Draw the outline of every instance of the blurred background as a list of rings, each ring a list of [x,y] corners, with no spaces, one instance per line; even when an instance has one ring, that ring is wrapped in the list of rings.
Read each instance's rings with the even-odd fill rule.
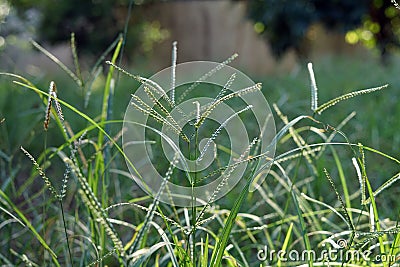
[[[344,93],[389,83],[391,87],[383,92],[361,97],[339,105],[326,121],[335,126],[354,110],[358,115],[345,129],[354,142],[366,142],[375,148],[394,155],[399,155],[400,137],[398,133],[400,108],[399,101],[400,63],[399,58],[400,12],[391,0],[305,0],[189,1],[113,0],[73,0],[67,1],[45,0],[0,0],[0,70],[23,75],[42,88],[46,88],[51,80],[56,80],[60,97],[74,104],[87,113],[94,116],[98,115],[107,65],[92,84],[93,90],[89,103],[84,104],[80,90],[57,65],[32,45],[31,40],[35,40],[47,49],[69,68],[74,69],[70,43],[71,32],[75,34],[77,49],[83,75],[87,74],[94,63],[120,33],[126,31],[126,40],[121,65],[133,73],[149,76],[171,64],[171,47],[174,40],[178,41],[178,63],[193,60],[223,61],[236,52],[240,55],[231,65],[238,68],[255,80],[263,82],[263,90],[271,104],[276,102],[289,117],[311,112],[309,82],[306,66],[307,62],[313,62],[320,93],[320,103]],[[20,145],[35,147],[37,143],[37,133],[42,131],[43,109],[39,99],[31,92],[11,83],[10,79],[2,77],[0,81],[0,119],[5,119],[1,129],[0,148],[6,155],[13,155]],[[115,93],[113,119],[122,119],[130,95],[138,86],[135,82],[121,76]],[[76,131],[82,126],[78,120],[70,122]],[[54,136],[54,140],[62,141],[61,137]],[[277,120],[278,130],[281,122]]]
[[[236,52],[240,55],[235,64],[251,74],[258,75],[296,71],[305,59],[314,60],[322,56],[332,55],[355,56],[377,56],[386,64],[399,47],[400,26],[399,11],[390,0],[367,0],[351,1],[329,0],[286,0],[210,1],[94,0],[79,1],[31,0],[0,0],[0,35],[1,67],[6,69],[32,71],[40,65],[41,70],[52,71],[50,67],[33,50],[28,40],[33,39],[42,44],[68,65],[72,63],[69,45],[70,33],[75,32],[79,54],[90,62],[100,55],[105,48],[124,30],[130,3],[132,7],[128,27],[124,58],[129,66],[145,68],[154,71],[169,65],[171,43],[176,39],[179,43],[179,61],[198,60],[221,61]]]

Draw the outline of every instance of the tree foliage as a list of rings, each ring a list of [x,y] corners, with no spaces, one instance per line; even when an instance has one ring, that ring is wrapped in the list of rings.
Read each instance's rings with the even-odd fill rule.
[[[400,26],[399,11],[390,0],[359,0],[355,1],[339,0],[248,0],[248,15],[255,23],[255,30],[268,39],[275,55],[279,56],[290,48],[294,48],[299,54],[304,54],[304,45],[308,30],[314,23],[321,23],[328,29],[346,34],[346,41],[353,44],[360,42],[370,48],[374,48],[380,51],[382,55],[399,46]],[[69,40],[70,32],[74,32],[80,49],[89,52],[98,52],[114,40],[118,33],[123,29],[128,9],[129,2],[133,1],[133,9],[128,31],[129,40],[128,47],[134,49],[140,45],[144,46],[143,51],[151,50],[152,44],[166,36],[159,26],[146,19],[146,10],[151,8],[152,4],[159,0],[72,0],[67,1],[53,0],[13,0],[12,4],[23,17],[24,12],[30,9],[37,9],[41,15],[40,25],[38,30],[39,38],[52,43]]]
[[[14,0],[11,4],[17,10],[20,17],[24,17],[27,12],[32,9],[39,11],[40,17],[40,22],[37,30],[39,41],[45,41],[53,44],[68,41],[72,32],[75,33],[76,39],[78,43],[80,51],[92,53],[98,53],[110,44],[124,29],[129,8],[130,1],[132,2],[132,14],[130,18],[128,30],[128,43],[124,44],[129,48],[136,48],[142,44],[140,40],[146,37],[143,33],[143,29],[147,27],[152,26],[151,22],[147,22],[145,16],[145,10],[154,0],[145,1],[121,0],[70,0],[66,1],[54,0]]]
[[[399,12],[390,1],[376,0],[359,0],[355,1],[333,0],[257,0],[253,1],[249,1],[248,10],[249,17],[255,21],[255,30],[268,39],[275,54],[279,56],[291,47],[302,53],[302,47],[308,30],[311,25],[317,23],[321,23],[328,29],[345,33],[351,33],[351,38],[345,38],[349,43],[353,43],[361,42],[370,48],[377,48],[383,55],[392,48],[398,46],[399,30],[400,23],[399,18]]]

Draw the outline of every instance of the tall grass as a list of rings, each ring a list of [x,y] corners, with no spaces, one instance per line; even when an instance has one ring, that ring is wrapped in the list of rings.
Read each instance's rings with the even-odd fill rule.
[[[217,138],[225,126],[210,128],[206,122],[215,107],[243,94],[250,94],[256,90],[266,90],[259,84],[230,94],[230,85],[235,82],[235,77],[227,77],[227,84],[215,95],[209,95],[215,100],[206,107],[193,105],[198,115],[192,125],[194,134],[190,135],[170,116],[170,109],[189,95],[194,88],[219,69],[212,70],[185,91],[173,90],[169,96],[152,81],[123,69],[116,63],[123,47],[123,37],[118,37],[91,71],[86,72],[81,69],[76,51],[75,38],[71,35],[71,45],[74,56],[75,71],[71,70],[37,43],[32,43],[62,68],[70,77],[80,91],[83,105],[76,100],[63,98],[66,88],[56,87],[57,81],[50,82],[50,89],[46,90],[18,74],[2,73],[22,88],[26,88],[37,95],[41,111],[41,129],[34,134],[44,136],[44,150],[39,154],[33,154],[27,146],[20,147],[22,151],[9,155],[1,151],[2,166],[8,165],[8,171],[2,171],[2,185],[0,189],[0,228],[1,236],[0,261],[3,265],[56,266],[309,266],[395,266],[398,262],[400,233],[398,207],[396,202],[384,204],[397,189],[400,159],[385,152],[349,139],[343,129],[354,116],[353,112],[336,125],[332,125],[324,114],[334,114],[339,102],[365,94],[390,93],[387,85],[345,93],[322,104],[319,95],[323,88],[318,89],[312,64],[308,65],[311,87],[311,108],[293,116],[285,115],[286,106],[274,104],[276,114],[282,125],[272,142],[279,149],[276,157],[263,161],[265,170],[272,166],[265,182],[254,191],[250,189],[257,180],[256,169],[259,160],[265,160],[266,154],[259,151],[259,137],[253,140],[244,154],[238,155],[235,163],[226,165],[222,155],[215,171],[204,175],[187,173],[192,187],[221,173],[225,177],[203,206],[181,207],[162,203],[159,196],[168,189],[167,182],[177,177],[176,162],[180,157],[177,153],[172,163],[167,160],[156,163],[165,171],[159,191],[150,196],[140,193],[123,163],[125,159],[135,170],[135,163],[130,161],[121,148],[121,119],[114,120],[110,117],[118,73],[124,73],[145,85],[145,93],[156,106],[150,107],[139,97],[132,97],[130,104],[154,119],[154,126],[167,125],[186,143],[196,143],[188,148],[190,157],[199,159],[205,152],[199,149],[196,133],[199,128],[207,128],[211,138]],[[101,62],[110,57],[100,105],[95,107],[101,112],[92,117],[80,109],[91,101],[93,84],[101,75]],[[240,165],[249,163],[242,181],[227,195],[215,203],[214,198],[229,180],[230,173]],[[376,177],[378,173],[368,173],[376,158],[394,165],[397,170],[388,177]],[[371,251],[370,258],[341,258],[322,253],[328,249],[336,249],[335,255]],[[287,259],[293,251],[300,253],[313,251],[322,257]],[[52,132],[57,132],[64,140],[56,145],[48,136]],[[226,147],[218,146],[217,150],[223,155],[233,153]],[[173,43],[172,66],[176,66],[176,43]],[[244,116],[251,107],[245,107],[234,114]],[[24,153],[28,159],[20,163],[13,160]],[[76,120],[83,120],[86,126],[77,128]],[[360,101],[370,101],[372,96],[365,95]],[[170,85],[174,87],[174,70]],[[32,164],[31,168],[26,167],[29,160]],[[5,127],[3,118],[0,127]],[[280,250],[287,254],[276,254]],[[234,59],[236,54],[225,63]]]

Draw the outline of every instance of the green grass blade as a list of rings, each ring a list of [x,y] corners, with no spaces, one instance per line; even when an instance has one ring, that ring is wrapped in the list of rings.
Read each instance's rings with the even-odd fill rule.
[[[157,224],[154,222],[150,222],[151,225],[156,228],[156,229],[161,236],[166,245],[168,251],[170,255],[171,260],[174,267],[179,267],[179,265],[175,255],[174,252],[172,245],[163,229]]]
[[[309,238],[306,231],[306,224],[304,220],[304,215],[300,207],[298,199],[296,194],[292,186],[292,190],[290,191],[292,199],[293,199],[293,203],[295,206],[296,211],[299,222],[300,223],[302,236],[306,250],[311,251],[311,246]],[[280,170],[287,180],[290,180],[282,166],[278,163],[274,163]],[[312,257],[308,257],[308,263],[309,267],[313,267],[313,261]]]
[[[100,124],[95,121],[87,115],[79,110],[68,103],[60,99],[58,99],[59,103],[63,105],[86,120],[88,122],[94,126],[96,128],[103,132],[104,135],[109,139],[112,144],[121,154],[127,162],[132,169],[133,169],[140,179],[142,179],[142,178],[140,174],[136,169],[136,168],[117,143],[100,125]],[[49,94],[33,86],[26,84],[20,82],[14,81],[14,83],[32,90],[37,93],[41,96],[42,95],[49,96]]]
[[[389,259],[391,256],[395,256],[398,255],[400,247],[400,232],[398,233],[397,233],[390,249]],[[395,226],[398,227],[398,225]],[[388,265],[391,266],[393,265]]]
[[[387,188],[389,187],[394,183],[399,180],[400,180],[400,172],[393,176],[383,184],[377,189],[373,192],[373,197],[375,197],[382,192]],[[367,204],[369,204],[371,201],[371,197],[367,198],[364,203]]]
[[[343,168],[338,155],[336,151],[333,147],[330,147],[337,167],[340,180],[342,185],[344,197],[344,201],[345,201],[346,207],[349,211],[348,212],[351,219],[351,212],[349,209],[351,208],[351,204],[349,192],[346,179]]]
[[[25,78],[19,75],[14,74],[10,73],[4,73],[0,72],[0,75],[2,75],[16,78],[24,82],[25,84],[26,85],[22,85],[24,83],[19,83],[14,81],[14,83],[21,85],[27,88],[30,89],[36,88],[35,85]],[[52,106],[51,111],[54,116],[54,118],[65,140],[69,139],[68,138],[63,128],[62,122],[57,114],[56,110]],[[44,94],[39,93],[39,97],[40,97],[45,107],[47,105],[47,101],[52,97],[47,93],[44,93]],[[47,96],[48,98],[47,100],[43,95]]]
[[[52,258],[53,262],[56,266],[60,266],[60,265],[57,259],[57,255],[55,253],[49,246],[32,225],[29,221],[23,214],[14,204],[2,190],[0,188],[0,195],[14,211],[25,225],[33,234],[44,248],[49,252]]]
[[[364,176],[366,186],[370,197],[372,209],[373,210],[374,222],[375,228],[377,232],[380,232],[381,230],[378,211],[377,207],[373,193],[372,187],[371,186],[366,172],[365,159],[365,155],[362,147],[360,143],[359,145],[359,149],[361,154],[361,158],[358,158],[358,161],[361,167],[362,173],[363,178]],[[378,238],[379,246],[379,248],[381,255],[385,255],[385,251],[384,242],[386,238],[380,235]],[[387,262],[383,261],[383,267],[388,267]]]
[[[96,156],[94,172],[94,176],[88,176],[89,184],[91,185],[93,192],[98,192],[98,187],[100,183],[100,177],[102,177],[101,182],[101,189],[103,193],[101,195],[101,203],[103,208],[106,207],[108,200],[107,194],[105,193],[106,189],[106,185],[108,181],[108,174],[105,170],[105,166],[108,162],[108,151],[107,149],[102,153],[98,153]],[[113,87],[115,83],[113,79],[114,68],[110,66],[107,76],[103,94],[103,99],[102,106],[99,123],[102,124],[108,119],[110,112],[111,102],[114,89]],[[104,142],[105,142],[104,133],[108,134],[108,130],[105,126],[104,131],[100,130],[98,134],[97,145],[100,149],[102,147]],[[119,55],[123,42],[123,38],[121,37],[118,42],[111,60],[115,63]],[[105,244],[104,239],[105,233],[103,227],[100,232],[101,247],[104,249]]]
[[[155,244],[149,248],[138,251],[133,255],[134,263],[130,266],[132,267],[136,267],[145,266],[143,265],[146,259],[147,259],[154,253],[161,248],[167,245],[169,243],[164,242],[160,242]]]
[[[106,80],[103,96],[102,109],[100,117],[100,123],[104,122],[107,118],[108,109],[110,93],[112,93],[111,90],[111,86],[114,70],[114,66],[110,65]],[[122,37],[121,37],[118,42],[113,55],[111,63],[115,64],[121,49],[123,41]],[[102,140],[99,135],[99,141]],[[102,132],[99,133],[102,134]]]
[[[400,164],[400,160],[393,157],[375,149],[361,144],[358,144],[357,146],[362,148],[362,149],[370,151],[385,157],[399,164]]]
[[[204,245],[204,249],[201,261],[201,267],[207,267],[208,259],[208,250],[209,240],[209,236],[207,233],[206,239]]]
[[[282,247],[282,251],[286,251],[287,253],[287,247],[288,249],[289,242],[291,235],[293,227],[293,223],[291,223],[288,230]],[[277,267],[281,267],[282,264],[281,257],[278,257]]]
[[[113,92],[112,87],[112,82],[114,70],[114,66],[110,66],[107,76],[106,82],[103,95],[102,109],[101,112],[99,124],[103,124],[107,119],[109,113],[108,108],[109,110],[109,101]],[[98,179],[98,175],[104,173],[104,159],[100,152],[96,158],[95,171],[96,169],[95,175],[95,179],[92,184],[94,192],[97,192]],[[115,49],[112,59],[113,64],[117,60],[123,41],[121,37]],[[97,143],[98,147],[102,147],[104,142],[104,131],[99,130]]]
[[[378,210],[376,204],[375,199],[373,196],[373,192],[370,184],[368,178],[366,178],[366,184],[369,195],[370,195],[371,203],[373,211],[374,221],[375,227],[377,232],[381,231],[381,226],[380,226]],[[381,255],[381,256],[386,254],[384,244],[384,240],[383,236],[379,235],[378,240],[379,244],[379,248]],[[386,267],[388,266],[386,261],[383,261],[383,266]]]
[[[230,234],[235,222],[235,220],[239,212],[241,206],[243,202],[246,198],[249,192],[249,188],[252,180],[249,179],[239,195],[234,205],[231,210],[220,235],[219,234],[220,238],[217,242],[214,249],[215,251],[212,256],[209,266],[221,266],[222,258],[229,239]]]

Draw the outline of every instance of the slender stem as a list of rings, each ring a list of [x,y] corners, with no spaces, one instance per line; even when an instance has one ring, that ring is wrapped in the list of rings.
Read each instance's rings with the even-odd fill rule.
[[[190,243],[191,235],[192,231],[190,231],[186,237],[186,244],[187,242],[186,251],[186,255],[189,255],[190,249]],[[191,156],[191,144],[189,141],[188,146],[188,155],[189,159],[193,158]],[[193,188],[192,190],[192,202],[193,200]],[[192,177],[190,182],[192,185],[192,182],[193,178]],[[185,260],[185,267],[186,265],[186,258]]]
[[[195,164],[194,177],[192,178],[195,178],[191,181],[192,197],[192,218],[191,222],[192,226],[191,227],[193,228],[191,232],[192,232],[192,244],[193,248],[192,255],[192,260],[193,266],[196,266],[196,259],[195,254],[196,246],[196,242],[195,238],[196,234],[196,197],[194,194],[194,188],[197,178],[197,168]],[[198,128],[195,128],[195,142],[194,155],[195,155],[194,159],[195,161],[198,157]]]
[[[44,149],[45,153],[44,152],[43,170],[45,170],[47,158],[47,152],[46,154],[47,144],[47,131],[45,131],[44,145]],[[43,205],[43,214],[47,214],[46,208],[47,210],[47,205]],[[46,238],[46,228],[47,227],[43,227],[43,237]],[[43,194],[43,203],[46,203],[46,194]],[[45,250],[44,249],[43,254],[44,260],[46,257],[46,253],[49,253]],[[43,224],[44,226],[46,225],[45,216],[43,216]],[[50,97],[49,97],[48,101],[50,101]],[[50,259],[49,260],[50,262]]]
[[[60,203],[61,208],[62,218],[64,229],[67,245],[70,261],[71,266],[73,266],[73,262],[71,250],[69,245],[67,229],[65,218],[63,206],[61,198],[59,201]]]

